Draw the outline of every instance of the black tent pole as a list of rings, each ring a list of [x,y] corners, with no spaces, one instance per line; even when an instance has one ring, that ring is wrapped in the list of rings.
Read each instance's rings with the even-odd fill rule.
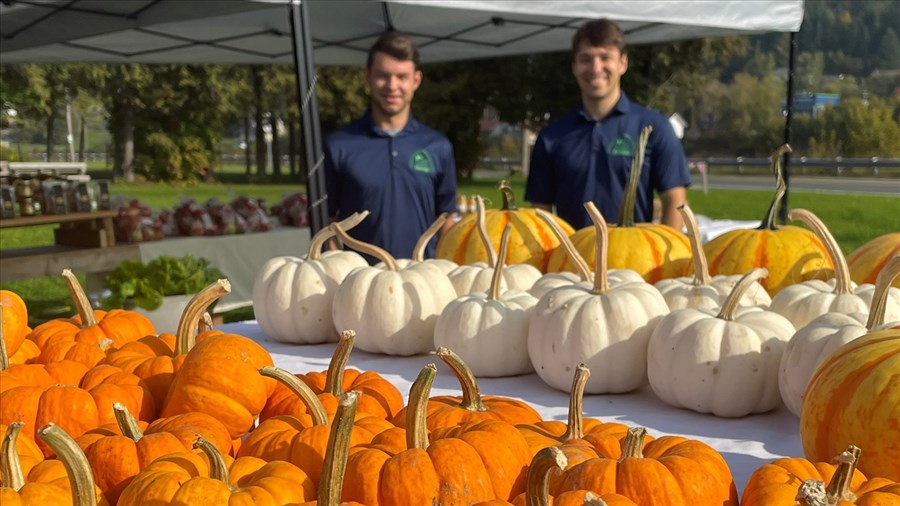
[[[290,14],[293,56],[296,75],[297,95],[298,103],[301,113],[306,152],[307,182],[311,235],[328,225],[327,197],[323,161],[323,153],[318,104],[316,93],[315,70],[312,54],[312,40],[309,27],[309,14],[306,1],[292,0],[290,4]]]
[[[784,143],[790,145],[791,139],[791,135],[792,121],[794,109],[793,101],[794,93],[794,88],[796,52],[797,43],[796,38],[797,32],[790,32],[787,88],[786,107],[786,113],[784,133]],[[791,153],[787,152],[784,156],[783,165],[783,172],[786,188],[779,211],[779,220],[783,224],[788,221],[789,204],[788,203],[790,183],[790,171]]]

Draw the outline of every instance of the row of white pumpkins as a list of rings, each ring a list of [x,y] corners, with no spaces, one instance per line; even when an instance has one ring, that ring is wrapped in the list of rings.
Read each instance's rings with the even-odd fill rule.
[[[449,260],[422,259],[423,248],[443,224],[443,216],[421,237],[412,259],[395,259],[378,247],[355,240],[345,233],[368,215],[362,212],[319,232],[312,238],[308,257],[274,257],[259,271],[253,291],[254,312],[261,329],[273,340],[304,345],[338,340],[338,329],[356,329],[356,348],[395,356],[427,353],[443,346],[454,350],[478,376],[511,376],[536,372],[549,386],[568,392],[574,368],[583,363],[593,372],[584,391],[592,394],[629,392],[648,382],[658,397],[671,405],[730,418],[775,409],[782,401],[799,417],[803,393],[817,366],[837,347],[887,323],[900,320],[900,289],[889,286],[900,269],[900,256],[887,264],[875,285],[853,285],[842,253],[825,226],[810,211],[792,210],[790,219],[803,221],[822,237],[835,263],[835,278],[827,282],[812,280],[789,286],[771,298],[757,281],[766,275],[766,269],[755,269],[744,276],[709,276],[693,214],[687,206],[682,208],[694,251],[695,277],[663,280],[652,286],[637,273],[626,269],[606,270],[606,222],[591,202],[585,205],[597,229],[597,260],[593,273],[549,214],[537,211],[557,233],[581,273],[543,274],[528,264],[504,265],[510,226],[505,230],[499,253],[493,251],[485,229],[483,201],[478,204],[478,227],[491,263],[458,266]],[[355,251],[320,251],[335,236],[351,247],[383,260],[372,267]]]

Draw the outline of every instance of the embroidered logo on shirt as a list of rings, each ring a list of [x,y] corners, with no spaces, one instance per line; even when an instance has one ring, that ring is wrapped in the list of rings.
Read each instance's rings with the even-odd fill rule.
[[[423,149],[415,152],[410,156],[409,166],[413,171],[429,174],[435,172],[435,165],[431,155],[427,150]]]
[[[615,139],[615,140],[607,149],[608,154],[618,156],[634,156],[635,148],[635,141],[630,135],[626,134]]]

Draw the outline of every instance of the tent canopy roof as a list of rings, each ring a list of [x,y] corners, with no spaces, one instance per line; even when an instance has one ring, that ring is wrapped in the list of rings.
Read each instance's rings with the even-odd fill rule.
[[[327,65],[361,65],[370,44],[389,27],[412,34],[419,45],[423,62],[432,62],[566,50],[577,27],[587,19],[608,18],[617,21],[626,33],[626,42],[632,45],[697,38],[780,31],[799,31],[803,16],[803,0],[672,1],[592,1],[360,0],[307,0],[316,63]],[[288,0],[3,0],[0,4],[0,63],[96,62],[169,63],[293,63]]]

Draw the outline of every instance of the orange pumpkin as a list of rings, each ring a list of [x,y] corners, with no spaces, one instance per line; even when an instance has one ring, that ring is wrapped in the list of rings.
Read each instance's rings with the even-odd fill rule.
[[[803,400],[800,422],[800,433],[805,456],[812,461],[825,461],[852,444],[864,449],[867,456],[858,465],[859,469],[868,476],[882,477],[895,481],[900,480],[900,379],[900,329],[895,328],[868,333],[838,348],[819,366],[810,381]]]
[[[764,267],[770,274],[760,282],[772,296],[788,285],[813,279],[826,280],[833,276],[834,266],[823,243],[812,231],[792,225],[776,226],[775,219],[778,206],[787,189],[781,165],[781,157],[791,149],[785,144],[772,154],[772,165],[776,178],[777,187],[775,195],[760,226],[755,229],[732,230],[716,237],[704,244],[703,248],[707,258],[711,275],[728,275],[743,274],[755,268]]]
[[[832,500],[829,504],[849,504],[874,506],[895,503],[900,503],[900,484],[883,478],[867,479],[865,475],[856,469],[861,449],[851,446],[834,460],[838,463],[814,462],[801,458],[782,458],[764,465],[753,472],[743,492],[741,506],[795,506],[801,486],[808,480],[814,480],[828,484],[827,495]]]
[[[392,419],[404,405],[404,400],[400,391],[390,382],[374,371],[362,371],[346,368],[356,335],[351,329],[341,332],[339,340],[326,371],[295,375],[313,390],[328,413],[332,415],[343,392],[354,390],[360,392],[358,411],[388,420]],[[306,413],[306,404],[291,389],[279,382],[259,416],[261,422],[273,416],[284,415],[296,416]]]
[[[441,347],[436,355],[449,366],[456,376],[462,390],[462,396],[437,396],[427,400],[427,430],[486,420],[502,420],[513,424],[522,423],[533,423],[541,420],[540,414],[526,402],[502,396],[481,396],[477,381],[473,373],[461,358],[451,350]],[[408,422],[407,407],[400,410],[394,418],[393,422],[397,427],[405,428]]]
[[[894,232],[879,236],[864,244],[852,252],[846,259],[852,280],[858,284],[874,284],[879,273],[890,259],[900,254],[900,232]],[[892,286],[900,288],[900,277],[894,279]]]
[[[652,128],[648,126],[642,131],[637,154],[634,158],[619,215],[617,226],[608,228],[608,269],[629,269],[637,272],[651,285],[662,279],[682,277],[690,273],[692,253],[688,237],[680,231],[666,225],[650,223],[634,223],[635,199],[641,173],[646,143]],[[591,265],[596,264],[596,226],[589,226],[576,231],[571,238],[572,243],[584,259]],[[565,248],[557,248],[552,254],[548,263],[548,272],[579,272]]]
[[[25,303],[18,294],[9,290],[0,290],[0,332],[5,343],[5,351],[8,357],[14,356],[25,339],[28,324],[28,315]]]
[[[513,227],[510,235],[507,262],[511,264],[523,263],[532,265],[542,272],[547,272],[547,265],[550,255],[559,244],[557,237],[536,213],[535,209],[529,208],[520,209],[516,207],[513,193],[507,181],[501,181],[499,185],[503,200],[501,208],[486,211],[485,224],[495,251],[499,249],[502,232],[508,223]],[[488,253],[477,231],[477,215],[473,213],[464,217],[441,236],[437,246],[436,257],[453,261],[460,265],[488,261]],[[560,227],[569,235],[574,232],[573,228],[561,218],[554,216]]]

